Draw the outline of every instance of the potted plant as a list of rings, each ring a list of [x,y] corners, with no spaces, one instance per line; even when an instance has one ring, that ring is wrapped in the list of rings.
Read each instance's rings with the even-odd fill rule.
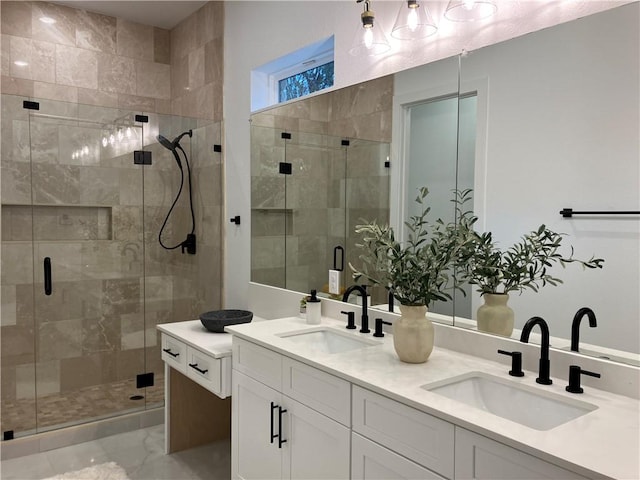
[[[459,261],[470,255],[475,238],[472,226],[476,218],[469,212],[464,212],[462,208],[470,193],[469,189],[462,192],[455,192],[457,216],[466,228],[460,228],[456,223],[444,223],[440,218],[432,223],[426,221],[431,208],[424,206],[420,214],[411,217],[405,224],[408,230],[408,239],[403,244],[396,239],[393,230],[389,225],[379,225],[376,221],[356,226],[355,231],[362,236],[362,243],[355,244],[360,251],[361,266],[357,268],[350,264],[355,280],[365,279],[369,283],[392,289],[393,295],[400,302],[401,318],[394,323],[394,346],[401,360],[410,363],[421,363],[426,361],[433,348],[433,326],[426,316],[427,306],[434,300],[446,301],[452,298],[449,292],[452,282],[451,266],[455,259]],[[417,204],[423,205],[429,190],[422,186],[416,199]]]
[[[576,263],[587,269],[602,268],[603,259],[593,257],[586,261],[575,258],[572,246],[570,256],[564,256],[559,252],[564,234],[554,232],[542,224],[538,229],[527,234],[507,249],[501,250],[494,241],[491,232],[474,235],[473,254],[458,258],[456,265],[463,279],[476,286],[485,301],[484,305],[480,306],[477,313],[478,329],[507,336],[511,335],[513,329],[514,317],[513,311],[506,305],[510,292],[521,292],[529,288],[536,292],[544,286],[561,284],[562,280],[552,275],[549,268],[558,263],[564,268],[567,264]]]

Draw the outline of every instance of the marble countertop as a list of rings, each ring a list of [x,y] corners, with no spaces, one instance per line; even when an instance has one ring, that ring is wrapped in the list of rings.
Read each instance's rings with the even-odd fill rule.
[[[329,354],[314,351],[277,335],[287,332],[316,328],[300,318],[290,317],[282,319],[231,326],[226,329],[238,337],[261,345],[447,421],[588,477],[640,479],[640,401],[589,387],[580,395],[565,392],[567,378],[554,378],[551,386],[541,386],[536,383],[537,372],[526,371],[522,378],[510,377],[504,364],[436,347],[425,364],[407,364],[400,361],[395,353],[391,334],[387,334],[381,339],[344,329],[344,322],[322,317],[322,324],[341,331],[379,341],[377,345],[341,353]],[[420,387],[471,372],[482,372],[534,388],[541,393],[547,392],[574,401],[584,402],[597,406],[596,410],[546,431],[536,430],[431,392]]]
[[[205,329],[200,320],[189,321],[177,322],[157,325],[157,329],[164,333],[174,337],[193,347],[201,350],[209,354],[214,358],[231,357],[232,337],[229,333],[213,333]]]

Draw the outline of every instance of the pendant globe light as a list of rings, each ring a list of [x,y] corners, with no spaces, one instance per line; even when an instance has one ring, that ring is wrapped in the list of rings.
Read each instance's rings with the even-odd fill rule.
[[[486,19],[497,12],[497,5],[495,0],[450,0],[444,14],[445,18],[452,21],[463,22],[469,22]]]
[[[381,54],[390,50],[391,46],[381,28],[376,28],[374,24],[375,18],[374,12],[370,10],[370,2],[367,0],[356,0],[358,4],[364,2],[364,9],[349,53],[354,56],[365,55],[373,56]]]
[[[421,5],[417,0],[407,0],[405,6],[404,1],[401,6],[391,33],[392,37],[402,40],[412,40],[425,38],[436,33],[437,27],[430,13],[425,5]]]

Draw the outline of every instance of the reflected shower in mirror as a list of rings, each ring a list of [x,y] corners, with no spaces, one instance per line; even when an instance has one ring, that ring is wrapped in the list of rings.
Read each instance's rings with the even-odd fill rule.
[[[639,94],[640,90],[638,17],[640,4],[635,2],[471,52],[461,58],[459,79],[457,56],[383,77],[393,88],[378,90],[385,135],[366,139],[390,142],[392,168],[388,197],[371,199],[376,205],[389,200],[389,221],[400,232],[406,199],[412,197],[405,182],[403,130],[404,106],[425,104],[426,100],[456,96],[460,82],[460,98],[474,98],[475,113],[460,117],[458,133],[463,138],[462,130],[473,127],[475,142],[469,149],[458,144],[458,163],[472,159],[467,167],[459,168],[455,178],[458,185],[473,185],[473,210],[479,218],[478,230],[492,232],[504,249],[541,224],[567,235],[562,245],[573,245],[578,258],[588,259],[592,255],[606,259],[602,270],[584,272],[574,265],[554,272],[565,284],[512,296],[509,302],[516,315],[516,330],[531,316],[542,316],[550,324],[552,348],[570,349],[571,320],[579,307],[592,307],[598,318],[597,327],[581,329],[581,353],[606,356],[614,360],[637,362],[640,346],[639,280],[637,267],[640,262],[639,217],[584,216],[563,219],[559,213],[564,207],[585,210],[639,210]],[[345,131],[337,136],[359,138],[347,129],[362,126],[377,84],[373,81],[349,88],[360,94],[339,103],[341,117],[328,123]],[[313,117],[302,118],[297,109],[315,111],[314,102],[322,102],[321,95],[287,106],[265,126],[304,131],[315,125]],[[455,325],[475,328],[475,313],[482,301],[479,293],[471,288],[464,307],[455,310]],[[265,146],[252,145],[252,177],[262,167],[255,149]],[[414,181],[435,191],[429,179]],[[259,252],[252,250],[253,263]]]

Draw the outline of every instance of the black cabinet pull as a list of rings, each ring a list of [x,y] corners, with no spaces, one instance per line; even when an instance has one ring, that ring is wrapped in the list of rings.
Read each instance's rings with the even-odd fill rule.
[[[179,356],[179,353],[173,353],[170,348],[169,350],[167,347],[167,349],[163,349],[163,351],[175,358]]]
[[[282,438],[282,414],[287,412],[287,410],[282,408],[279,405],[278,408],[279,431],[278,440],[278,448],[282,448],[282,444],[287,442],[287,440]]]
[[[51,261],[50,257],[44,257],[44,291],[45,295],[51,295],[52,291],[52,284],[51,265]]]
[[[276,408],[280,408],[278,406],[273,403],[275,402],[271,402],[270,419],[270,443],[272,444],[274,443],[274,439],[278,437],[279,436],[278,434],[274,434],[274,419],[273,412]]]
[[[340,246],[336,246],[333,251],[333,269],[339,271],[343,271],[344,269],[344,248]],[[338,267],[337,256],[338,250],[341,253],[340,258],[340,263]]]
[[[198,368],[197,363],[193,364],[189,364],[189,366],[197,371],[202,374],[205,374],[209,371],[206,369],[202,369]]]

